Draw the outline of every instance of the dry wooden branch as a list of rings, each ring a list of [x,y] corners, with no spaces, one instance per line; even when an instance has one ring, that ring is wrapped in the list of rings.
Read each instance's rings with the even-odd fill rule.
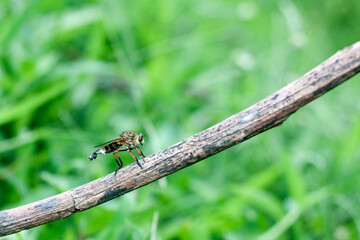
[[[254,136],[266,130],[280,125],[293,113],[301,107],[345,81],[360,71],[360,41],[340,51],[303,76],[249,108],[199,133],[150,156],[141,161],[143,169],[141,169],[134,163],[120,170],[115,178],[113,173],[73,189],[46,199],[8,210],[0,211],[0,236],[14,233],[63,218],[98,205],[152,182],[160,178],[184,168]]]

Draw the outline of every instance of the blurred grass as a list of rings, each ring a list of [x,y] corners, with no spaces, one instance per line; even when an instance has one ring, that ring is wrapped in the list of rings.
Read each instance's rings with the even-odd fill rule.
[[[0,4],[0,208],[5,209],[42,199],[85,183],[113,171],[116,165],[111,156],[104,156],[93,162],[86,160],[95,145],[114,138],[124,130],[143,131],[146,135],[145,155],[149,155],[198,132],[255,103],[308,71],[339,50],[359,40],[360,1],[243,1],[125,1],[103,0],[69,2],[65,1],[4,1]],[[357,97],[360,88],[359,75],[300,110],[281,126],[157,182],[100,206],[64,219],[8,237],[8,239],[150,239],[224,239],[358,239],[360,234],[359,183],[360,161],[360,104]],[[125,164],[133,161],[124,154]]]

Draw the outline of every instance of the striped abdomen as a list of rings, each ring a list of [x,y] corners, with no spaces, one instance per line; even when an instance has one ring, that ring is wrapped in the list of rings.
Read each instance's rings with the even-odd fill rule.
[[[121,146],[122,145],[117,142],[113,142],[109,144],[98,150],[98,153],[106,154],[114,151],[121,147]]]
[[[107,145],[102,148],[101,148],[96,151],[90,156],[89,157],[88,156],[89,160],[93,160],[96,159],[98,153],[99,154],[106,154],[112,152],[113,152],[122,146],[122,145],[117,142],[113,142]]]

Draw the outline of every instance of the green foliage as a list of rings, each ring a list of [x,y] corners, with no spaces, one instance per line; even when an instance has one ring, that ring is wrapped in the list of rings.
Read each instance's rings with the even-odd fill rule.
[[[117,165],[111,156],[102,156],[90,163],[87,158],[94,150],[92,146],[117,137],[124,130],[142,131],[146,134],[145,155],[149,155],[209,127],[255,103],[310,70],[340,49],[359,40],[360,1],[227,1],[126,1],[104,0],[82,1],[15,1],[3,0],[0,5],[0,209],[6,209],[39,200],[75,187],[114,171]],[[13,235],[9,239],[253,239],[356,239],[360,234],[359,184],[360,178],[360,108],[358,96],[360,90],[359,75],[300,110],[281,126],[163,179],[97,207],[74,215],[68,218]],[[131,157],[124,153],[125,164],[132,163]]]

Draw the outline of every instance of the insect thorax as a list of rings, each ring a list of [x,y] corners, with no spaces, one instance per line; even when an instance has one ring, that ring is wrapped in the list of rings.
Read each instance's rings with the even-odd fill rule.
[[[124,132],[121,136],[121,137],[125,139],[124,145],[128,148],[135,148],[135,147],[137,143],[137,137],[135,132],[129,131]]]

